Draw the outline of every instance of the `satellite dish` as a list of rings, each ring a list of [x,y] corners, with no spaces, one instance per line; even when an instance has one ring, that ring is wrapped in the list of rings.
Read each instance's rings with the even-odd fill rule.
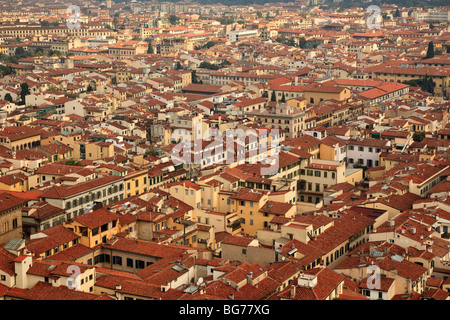
[[[203,279],[204,278],[200,277],[197,282],[197,284],[198,286],[203,283]]]

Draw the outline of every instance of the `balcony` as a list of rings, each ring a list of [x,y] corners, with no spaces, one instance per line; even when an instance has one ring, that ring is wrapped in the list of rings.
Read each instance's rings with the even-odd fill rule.
[[[86,237],[88,237],[88,229],[85,227],[81,227],[80,226],[79,231],[81,234],[81,236]]]
[[[184,232],[185,234],[190,232],[196,229],[197,227],[197,222],[194,222],[190,220],[181,220],[180,222],[184,227]]]
[[[227,225],[227,228],[231,228],[233,230],[231,231],[236,231],[236,230],[241,228],[241,224],[240,220],[236,220],[231,223]]]

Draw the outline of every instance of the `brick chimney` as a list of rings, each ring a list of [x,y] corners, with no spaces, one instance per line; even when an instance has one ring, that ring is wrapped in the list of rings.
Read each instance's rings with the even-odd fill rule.
[[[296,293],[296,287],[295,285],[291,285],[290,296],[292,298],[294,298]]]

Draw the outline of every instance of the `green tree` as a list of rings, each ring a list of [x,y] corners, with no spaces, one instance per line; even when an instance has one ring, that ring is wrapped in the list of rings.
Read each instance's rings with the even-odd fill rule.
[[[0,73],[1,77],[8,75],[13,73],[12,68],[9,66],[4,65],[0,65]]]
[[[178,25],[180,21],[180,18],[178,16],[174,15],[170,15],[168,19],[170,23],[170,24],[174,25]]]
[[[302,48],[306,48],[307,42],[307,40],[303,37],[302,36],[299,40],[299,47]]]
[[[197,75],[195,70],[194,70],[192,71],[191,72],[191,79],[192,83],[198,84],[203,82],[201,80],[200,81]]]
[[[231,17],[225,17],[216,19],[218,21],[223,25],[227,25],[232,24],[235,22],[235,18]]]
[[[279,36],[274,40],[277,42],[284,44],[286,43],[286,38],[283,36]]]
[[[159,153],[158,149],[154,148],[156,147],[152,147],[145,153],[148,155],[155,155],[155,156],[159,155]]]
[[[258,18],[261,19],[263,16],[261,11],[257,11],[256,13]]]
[[[147,51],[147,53],[152,54],[154,53],[154,49],[150,41],[149,40]]]
[[[432,78],[433,77],[427,77],[426,80],[426,91],[432,94],[434,94],[434,86],[435,88],[434,82]]]
[[[25,96],[30,94],[29,87],[30,86],[26,83],[22,83],[21,86],[21,92],[20,94],[21,100],[20,104],[23,105],[25,105]]]
[[[39,48],[34,51],[34,56],[43,56],[44,54],[44,52],[42,48]]]
[[[61,52],[57,50],[49,50],[48,52],[48,56],[52,57],[53,56],[61,57],[63,55],[62,52]]]
[[[199,50],[204,48],[208,49],[212,47],[217,44],[216,42],[212,41],[208,41],[208,42],[200,46],[195,46],[195,50]]]
[[[23,47],[17,47],[15,51],[15,56],[21,57],[25,56],[26,52],[25,54],[25,51]]]
[[[218,65],[210,63],[211,62],[204,61],[200,63],[199,68],[203,68],[213,70],[217,70],[221,68]]]
[[[400,17],[401,15],[398,8],[397,8],[394,14],[394,17]]]
[[[357,162],[353,164],[353,168],[361,168],[364,170],[362,171],[366,171],[368,168],[367,166],[363,166],[360,162]]]
[[[94,90],[92,86],[89,84],[87,88],[87,92],[90,92]]]
[[[271,101],[276,101],[276,96],[275,91],[272,91],[271,97]]]
[[[312,49],[317,47],[317,43],[316,43],[313,41],[307,41],[305,47],[307,49]]]
[[[50,25],[50,23],[49,22],[45,20],[41,20],[40,23],[41,27],[49,27]]]
[[[216,42],[212,41],[208,41],[207,43],[200,47],[203,48],[210,48],[217,44]]]
[[[287,102],[286,101],[285,93],[283,91],[283,93],[282,97],[280,101],[283,103]]]
[[[434,46],[433,41],[430,41],[428,45],[428,48],[427,53],[425,59],[433,58],[435,54],[434,53]]]
[[[420,87],[423,91],[428,92],[433,94],[434,92],[434,88],[435,86],[432,77],[430,77],[426,75],[425,77],[418,79],[414,79],[402,82],[404,83],[415,87]]]
[[[296,46],[296,45],[295,41],[293,37],[292,37],[287,41],[287,45],[292,46]]]
[[[79,160],[73,159],[71,159],[67,161],[66,160],[65,165],[80,166],[81,166],[81,162]]]
[[[415,133],[414,133],[412,138],[413,138],[414,141],[418,142],[422,141],[425,137],[425,132],[417,132]]]
[[[11,102],[13,101],[13,99],[10,93],[7,93],[6,95],[5,93],[4,100]]]
[[[118,16],[114,16],[114,18],[112,22],[114,29],[117,29],[118,21],[119,23],[118,18]]]
[[[179,61],[176,63],[175,70],[181,70],[182,68],[182,66],[180,62]]]
[[[232,230],[236,230],[236,229],[240,228],[241,224],[241,221],[240,220],[236,220],[231,224],[230,228],[231,226]]]
[[[58,92],[62,90],[58,87],[54,85],[50,85],[49,87],[48,85],[47,91],[56,92]]]

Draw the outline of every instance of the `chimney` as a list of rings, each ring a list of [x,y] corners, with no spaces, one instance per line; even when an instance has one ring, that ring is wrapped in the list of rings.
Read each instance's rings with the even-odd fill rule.
[[[121,290],[121,285],[116,285],[116,291]]]
[[[416,232],[416,228],[414,227],[413,226],[410,230],[411,234],[415,234]]]
[[[296,293],[296,287],[295,285],[291,285],[290,296],[292,298],[294,298]]]

